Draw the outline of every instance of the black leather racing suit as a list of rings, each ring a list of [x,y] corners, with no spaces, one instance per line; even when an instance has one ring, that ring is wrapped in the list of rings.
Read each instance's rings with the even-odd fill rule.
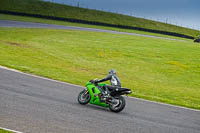
[[[97,83],[106,81],[110,80],[111,85],[105,85],[104,88],[109,94],[109,91],[112,91],[116,89],[117,88],[121,88],[121,84],[119,78],[115,75],[117,74],[109,74],[108,76],[98,81],[97,82]]]

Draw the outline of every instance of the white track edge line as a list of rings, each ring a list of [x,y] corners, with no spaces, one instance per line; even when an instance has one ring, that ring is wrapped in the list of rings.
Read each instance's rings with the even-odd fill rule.
[[[42,79],[51,81],[60,83],[69,85],[77,87],[84,88],[83,86],[73,84],[65,82],[52,79],[40,76],[27,73],[19,71],[19,70],[14,69],[6,67],[0,65],[0,68],[15,72],[23,74],[29,76]]]
[[[7,128],[0,127],[0,129],[6,130],[11,132],[18,133],[24,133],[19,131],[9,129]]]
[[[22,72],[11,68],[5,67],[0,65],[0,68],[12,71],[23,74],[25,75],[34,77],[42,79],[51,81],[55,82],[69,85],[81,88],[85,88],[82,86],[73,84],[65,82],[52,79],[50,79],[48,78],[35,75]],[[200,110],[189,108],[176,105],[175,105],[164,103],[153,101],[143,99],[134,97],[127,96],[129,97],[127,98],[139,100],[141,101],[153,103],[162,105],[174,107],[184,109],[193,111],[200,112]]]

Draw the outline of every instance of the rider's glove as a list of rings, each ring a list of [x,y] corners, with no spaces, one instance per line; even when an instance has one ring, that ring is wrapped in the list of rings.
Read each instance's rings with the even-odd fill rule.
[[[93,83],[98,83],[100,81],[97,79],[93,81],[95,82]]]
[[[99,81],[95,80],[91,80],[90,82],[94,84],[95,84]]]

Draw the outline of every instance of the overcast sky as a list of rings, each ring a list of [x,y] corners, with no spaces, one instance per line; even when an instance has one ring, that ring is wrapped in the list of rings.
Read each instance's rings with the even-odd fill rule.
[[[177,25],[186,27],[193,28],[200,30],[200,0],[44,0],[54,2],[65,4],[76,6],[79,4],[80,7],[107,11],[120,13],[134,16],[139,17],[150,19],[158,21],[165,22]]]

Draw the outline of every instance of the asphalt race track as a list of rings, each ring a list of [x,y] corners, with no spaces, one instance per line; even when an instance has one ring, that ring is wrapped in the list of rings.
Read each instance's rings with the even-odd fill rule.
[[[104,32],[116,34],[122,34],[138,36],[148,37],[162,39],[172,40],[183,41],[183,40],[174,39],[170,38],[154,36],[141,34],[134,33],[122,32],[107,30],[91,28],[87,28],[71,26],[56,25],[52,24],[44,24],[40,23],[24,22],[16,21],[4,20],[0,20],[0,27],[12,27],[29,28],[41,28],[58,29],[75,30],[89,31],[98,32]]]
[[[115,113],[111,112],[107,109],[91,105],[80,105],[77,101],[77,95],[83,88],[81,87],[51,80],[33,76],[5,69],[0,67],[0,127],[2,127],[27,133],[100,133],[200,133],[200,111],[177,107],[131,98],[126,98],[127,104],[126,108],[120,113]]]

